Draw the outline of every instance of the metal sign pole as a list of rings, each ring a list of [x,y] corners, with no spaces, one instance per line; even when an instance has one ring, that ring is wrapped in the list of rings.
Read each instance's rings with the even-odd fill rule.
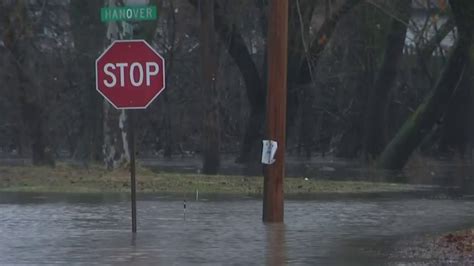
[[[132,227],[132,233],[137,233],[137,223],[136,190],[136,173],[135,156],[136,152],[135,137],[135,110],[131,109],[126,110],[128,116],[129,124],[129,141],[130,163],[130,179],[131,187],[130,185],[131,193],[131,205]],[[133,40],[134,36],[133,28],[133,24],[128,22],[123,21],[124,33],[124,37],[127,39]]]
[[[134,127],[135,121],[135,110],[127,110],[128,114],[129,124],[129,136],[130,158],[130,163],[131,185],[131,194],[132,228],[132,232],[135,233],[137,232],[137,223],[136,200],[136,179],[135,156],[135,125]]]

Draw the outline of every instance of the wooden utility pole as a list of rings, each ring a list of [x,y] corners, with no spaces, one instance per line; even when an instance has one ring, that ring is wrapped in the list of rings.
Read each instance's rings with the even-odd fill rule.
[[[270,6],[268,36],[267,40],[268,50],[268,76],[267,109],[266,118],[267,128],[266,139],[277,141],[278,147],[275,156],[276,161],[272,164],[265,166],[263,206],[263,221],[271,223],[279,223],[283,222],[284,212],[284,207],[283,184],[285,168],[286,115],[287,101],[287,59],[288,37],[288,0],[270,0]]]

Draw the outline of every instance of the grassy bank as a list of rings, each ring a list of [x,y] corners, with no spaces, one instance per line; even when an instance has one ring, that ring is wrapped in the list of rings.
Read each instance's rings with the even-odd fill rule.
[[[99,166],[92,166],[87,169],[61,164],[55,168],[27,166],[13,167],[0,166],[0,191],[17,192],[102,192],[129,192],[129,172],[125,169],[109,171]],[[147,169],[139,167],[137,171],[137,191],[143,192],[192,193],[198,190],[203,193],[262,194],[263,178],[259,177],[226,176],[222,175],[212,176],[193,174],[155,173]],[[285,193],[289,194],[314,193],[359,193],[382,192],[402,192],[415,190],[411,186],[399,184],[343,181],[306,180],[302,178],[286,178],[285,183]]]

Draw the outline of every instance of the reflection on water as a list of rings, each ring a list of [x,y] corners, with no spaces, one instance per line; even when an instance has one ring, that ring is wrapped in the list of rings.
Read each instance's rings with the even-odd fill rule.
[[[266,265],[276,266],[280,266],[287,265],[286,249],[285,232],[285,224],[266,224],[266,247],[267,245],[266,254]]]
[[[473,202],[464,200],[397,199],[286,201],[285,225],[266,225],[261,222],[261,201],[253,199],[206,200],[204,195],[202,201],[188,201],[186,217],[184,222],[182,199],[157,196],[142,197],[138,204],[138,233],[134,239],[130,231],[129,204],[126,197],[116,195],[81,195],[65,197],[57,194],[0,194],[0,265],[13,263],[26,264],[89,264],[94,263],[109,264],[210,265],[278,265],[377,264],[385,262],[396,241],[408,237],[463,228],[474,223]]]

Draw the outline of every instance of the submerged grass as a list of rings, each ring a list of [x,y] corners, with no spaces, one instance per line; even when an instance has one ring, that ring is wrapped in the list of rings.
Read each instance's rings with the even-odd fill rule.
[[[96,165],[84,168],[59,163],[55,168],[28,166],[0,166],[0,191],[17,192],[77,192],[81,193],[114,192],[129,192],[129,173],[127,169],[108,171],[103,167]],[[251,177],[220,175],[211,176],[196,174],[157,173],[142,167],[137,168],[137,191],[144,192],[189,193],[194,193],[197,189],[201,193],[255,194],[261,194],[263,190],[263,177]],[[412,186],[400,184],[348,181],[306,180],[302,178],[286,178],[284,184],[285,194],[339,193],[401,192],[415,190]]]

